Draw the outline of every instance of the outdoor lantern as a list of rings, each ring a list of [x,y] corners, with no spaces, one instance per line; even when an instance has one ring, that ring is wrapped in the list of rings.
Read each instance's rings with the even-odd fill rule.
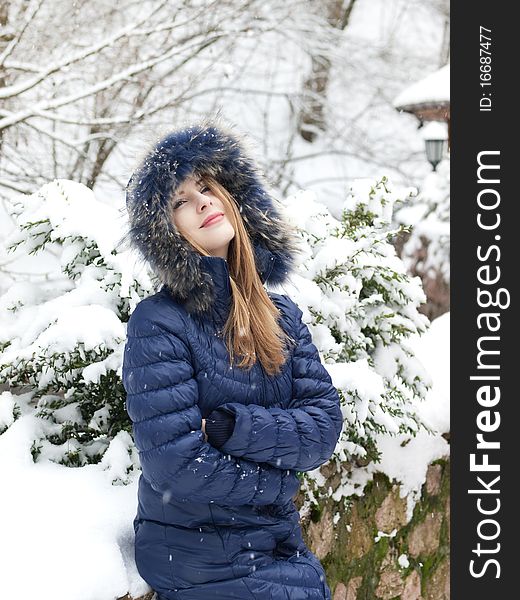
[[[451,143],[450,136],[451,130],[450,123],[450,64],[448,63],[433,73],[414,83],[399,94],[392,104],[400,112],[406,112],[414,115],[419,121],[419,126],[422,130],[427,158],[432,165],[434,172],[444,156],[446,140],[449,153]]]
[[[447,134],[445,124],[437,121],[430,121],[424,128],[422,136],[425,142],[426,155],[435,172],[438,164],[443,158],[445,143],[447,138]]]

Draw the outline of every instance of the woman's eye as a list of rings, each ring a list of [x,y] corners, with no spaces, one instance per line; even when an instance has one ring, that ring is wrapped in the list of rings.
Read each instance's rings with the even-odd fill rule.
[[[182,203],[187,202],[187,200],[178,200],[178,201],[174,203],[173,208],[174,209],[178,208]],[[209,187],[205,186],[204,186],[200,189],[200,193],[204,193],[207,191],[211,191]]]

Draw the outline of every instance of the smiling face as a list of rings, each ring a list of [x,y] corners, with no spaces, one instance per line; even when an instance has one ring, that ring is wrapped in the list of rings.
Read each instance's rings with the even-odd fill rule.
[[[185,180],[177,189],[170,200],[172,220],[179,232],[189,240],[193,240],[207,251],[211,256],[219,256],[227,260],[229,243],[236,234],[227,215],[224,202],[206,185],[202,179],[191,177]],[[213,215],[219,215],[205,224],[206,219]]]

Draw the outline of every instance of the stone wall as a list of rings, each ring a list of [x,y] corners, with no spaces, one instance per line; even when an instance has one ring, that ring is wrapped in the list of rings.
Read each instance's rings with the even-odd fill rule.
[[[407,521],[407,498],[400,498],[400,486],[390,482],[386,475],[378,473],[366,487],[364,495],[347,502],[335,503],[332,498],[320,499],[320,508],[316,507],[302,521],[307,544],[318,557],[326,569],[328,582],[335,600],[447,600],[450,596],[450,547],[450,464],[448,459],[439,459],[429,466],[420,501],[415,504],[411,519]]]

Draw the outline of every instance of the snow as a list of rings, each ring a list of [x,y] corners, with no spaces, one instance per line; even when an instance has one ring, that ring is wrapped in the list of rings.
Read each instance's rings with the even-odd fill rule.
[[[390,537],[390,538],[394,537],[397,533],[397,529],[393,529],[391,533],[386,533],[382,531],[378,531],[377,535],[374,537],[374,541],[377,543],[378,541],[384,537]]]
[[[413,267],[418,255],[422,250],[426,241],[427,245],[427,258],[417,265],[420,271],[434,277],[439,273],[448,284],[450,279],[450,160],[443,159],[439,164],[435,172],[430,172],[423,182],[418,196],[413,199],[412,203],[406,204],[397,210],[394,216],[395,222],[413,226],[410,237],[403,247],[401,258],[410,271]]]
[[[435,319],[426,333],[420,337],[415,335],[407,341],[412,346],[417,357],[428,369],[433,381],[433,387],[425,401],[419,405],[420,412],[438,432],[445,433],[450,431],[450,341],[450,313],[447,312]]]
[[[397,559],[400,566],[405,569],[408,568],[409,564],[410,564],[408,558],[406,554],[401,554]]]
[[[343,498],[354,494],[361,496],[364,488],[376,472],[383,472],[392,480],[399,482],[401,498],[407,496],[407,518],[411,519],[416,501],[420,498],[421,487],[425,482],[428,465],[436,459],[450,457],[450,445],[441,435],[450,431],[450,374],[450,355],[449,351],[450,313],[446,313],[433,321],[428,331],[421,336],[414,336],[407,341],[414,349],[417,356],[426,367],[432,378],[433,384],[424,401],[418,402],[416,407],[423,420],[427,422],[436,433],[431,434],[423,430],[419,431],[415,437],[403,434],[392,436],[376,435],[377,445],[382,454],[380,463],[370,463],[366,467],[356,468],[344,477],[342,484],[333,494],[333,499],[339,502]]]
[[[4,515],[0,548],[0,562],[3,574],[0,583],[0,598],[37,597],[44,600],[113,600],[129,592],[135,597],[144,594],[149,588],[138,575],[133,557],[133,521],[137,507],[137,476],[127,485],[112,485],[113,473],[107,466],[108,456],[104,465],[88,465],[78,469],[70,468],[47,461],[34,464],[29,449],[40,423],[30,413],[19,418],[0,438],[0,471],[2,479],[2,493],[0,501],[0,513]],[[114,467],[125,470],[120,457],[109,448],[110,460]]]
[[[396,97],[393,102],[394,107],[401,108],[408,107],[412,105],[444,103],[449,103],[450,99],[450,65],[448,64],[440,69],[417,82],[407,88]]]
[[[53,325],[49,327],[49,320],[48,311],[51,307],[50,301],[43,307],[29,307],[33,310],[24,311],[23,323],[17,321],[17,328],[26,324],[25,334],[20,339],[20,346],[14,345],[4,352],[2,358],[8,362],[20,358],[29,358],[42,347],[48,348],[50,353],[54,350],[62,352],[69,352],[73,351],[77,343],[83,343],[85,350],[90,350],[107,343],[107,339],[114,340],[124,340],[125,334],[123,325],[110,310],[104,307],[95,305],[87,306],[62,307],[58,306],[52,308],[55,321]],[[94,322],[97,327],[91,327]],[[85,301],[84,294],[81,301]]]
[[[435,121],[431,121],[421,128],[421,137],[425,140],[448,140],[448,128],[446,122]]]
[[[368,415],[369,407],[370,402],[380,403],[385,390],[383,379],[369,367],[367,359],[361,359],[348,363],[338,363],[327,365],[327,369],[335,386],[340,389],[355,389],[358,397],[355,401],[356,412],[358,418],[361,422],[365,421]]]
[[[419,204],[414,204],[400,208],[398,212],[395,215],[396,220],[400,223],[404,225],[413,225],[420,222],[421,219],[425,214],[427,210],[427,205],[423,203]]]

